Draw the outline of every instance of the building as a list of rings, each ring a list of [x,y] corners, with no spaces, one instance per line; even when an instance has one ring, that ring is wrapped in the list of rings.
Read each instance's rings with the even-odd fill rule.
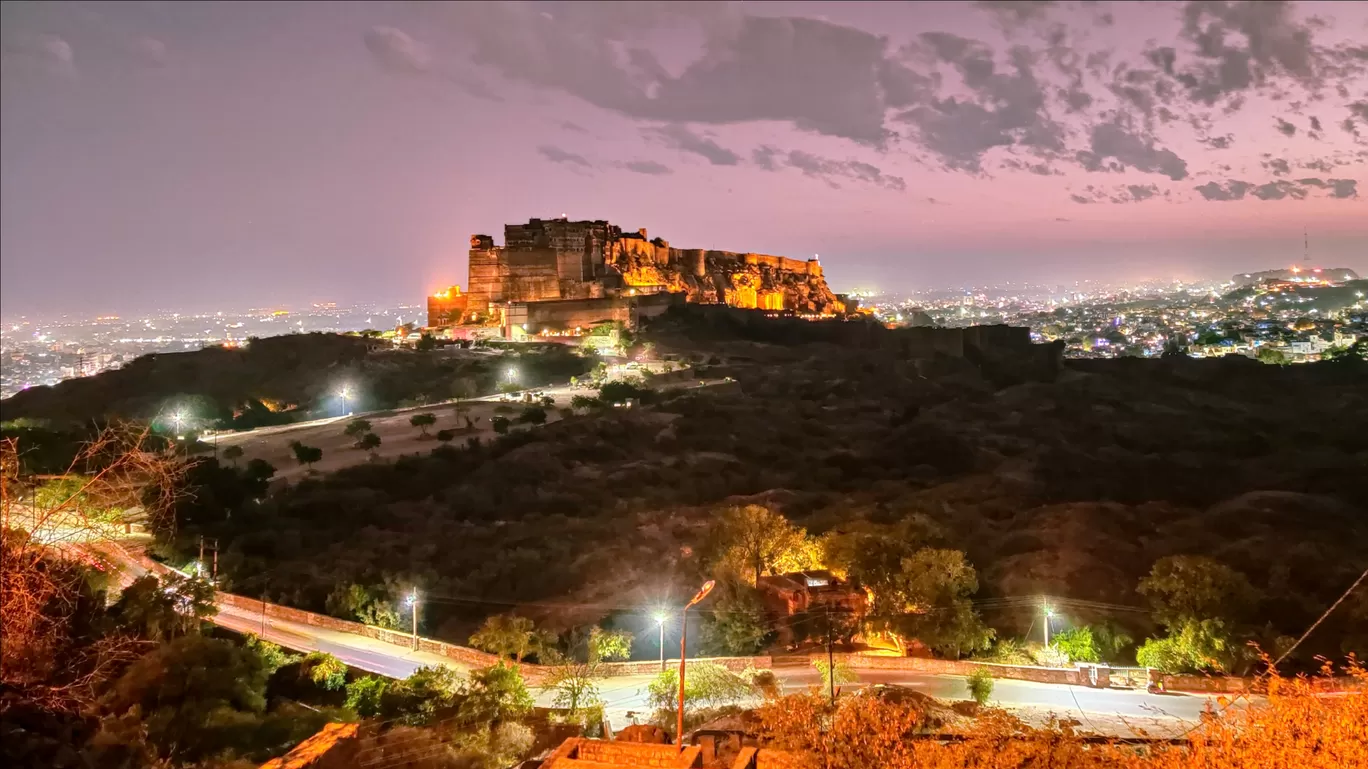
[[[677,249],[661,238],[650,239],[646,230],[626,231],[604,220],[571,221],[565,217],[550,220],[532,219],[525,224],[505,225],[503,246],[496,246],[491,235],[472,235],[469,255],[468,314],[489,321],[509,303],[604,299],[664,293],[680,293],[690,302],[817,314],[836,314],[845,309],[827,285],[818,259],[798,260],[761,254],[697,249]]]
[[[459,286],[453,285],[445,289],[435,293],[427,298],[427,327],[434,328],[455,325],[463,322],[466,314],[469,297],[462,293]]]
[[[781,617],[789,617],[803,613],[828,611],[833,614],[862,615],[866,610],[868,598],[864,591],[824,570],[812,570],[779,575],[762,576],[756,587],[761,591],[763,603],[770,612]],[[791,624],[780,623],[778,643],[787,645],[793,642]]]

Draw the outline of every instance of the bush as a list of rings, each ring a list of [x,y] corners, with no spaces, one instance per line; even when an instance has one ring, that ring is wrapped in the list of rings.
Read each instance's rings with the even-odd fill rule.
[[[533,701],[518,667],[500,663],[470,672],[470,682],[460,707],[461,718],[486,722],[507,720],[520,717],[530,712],[533,706]]]
[[[304,657],[302,672],[316,685],[326,691],[335,691],[341,689],[346,682],[346,677],[348,670],[347,665],[333,655],[321,652],[312,652]]]
[[[389,685],[389,679],[369,675],[358,679],[346,685],[346,694],[345,707],[361,717],[371,717],[380,714],[382,700]]]
[[[504,435],[508,433],[510,428],[510,421],[507,417],[501,416],[495,416],[490,419],[491,428],[499,435]]]
[[[985,668],[979,667],[966,680],[970,696],[980,706],[986,705],[992,693],[994,685],[994,680],[990,672]]]

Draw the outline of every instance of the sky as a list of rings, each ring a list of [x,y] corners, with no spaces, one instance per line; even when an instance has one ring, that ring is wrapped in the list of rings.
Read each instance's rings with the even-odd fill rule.
[[[1368,3],[1185,2],[500,3],[4,3],[0,8],[0,312],[93,314],[339,302],[416,302],[436,288],[465,283],[468,237],[533,217],[601,218],[677,245],[820,258],[833,288],[896,291],[1009,282],[1220,277],[1299,262],[1307,232],[1312,263],[1368,271]]]

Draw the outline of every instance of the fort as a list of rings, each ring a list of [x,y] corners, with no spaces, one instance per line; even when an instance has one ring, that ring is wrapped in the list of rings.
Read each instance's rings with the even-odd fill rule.
[[[490,235],[477,234],[471,237],[468,287],[465,295],[464,322],[486,321],[512,304],[573,301],[580,314],[597,312],[599,300],[625,300],[657,294],[678,294],[688,303],[717,304],[733,307],[825,315],[843,313],[844,304],[828,287],[817,259],[799,260],[770,255],[712,250],[675,248],[662,238],[649,238],[646,230],[626,231],[604,220],[574,221],[563,219],[531,219],[525,224],[505,225],[503,246],[497,246]],[[610,314],[622,314],[630,302],[603,303]]]

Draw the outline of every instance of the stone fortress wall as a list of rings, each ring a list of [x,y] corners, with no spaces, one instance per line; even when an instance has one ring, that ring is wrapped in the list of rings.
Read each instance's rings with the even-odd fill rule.
[[[693,303],[718,304],[749,309],[790,310],[803,313],[834,314],[845,309],[827,285],[819,262],[761,254],[701,249],[677,249],[661,238],[650,239],[646,230],[624,231],[604,220],[572,221],[564,218],[505,225],[505,246],[496,246],[491,235],[472,235],[469,259],[468,305],[471,312],[489,314],[491,306],[504,303],[603,298],[658,293],[679,293]]]

